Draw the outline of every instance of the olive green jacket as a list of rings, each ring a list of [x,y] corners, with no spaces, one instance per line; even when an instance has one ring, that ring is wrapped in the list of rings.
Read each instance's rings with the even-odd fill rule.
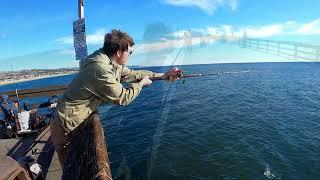
[[[151,71],[141,70],[134,71],[125,66],[118,64],[107,56],[101,48],[81,62],[79,72],[77,75],[69,85],[66,91],[58,101],[57,106],[57,116],[60,123],[67,133],[71,132],[79,125],[93,112],[97,109],[97,107],[103,103],[111,103],[121,105],[127,105],[131,102],[138,96],[142,89],[142,87],[136,82],[148,74],[151,78],[156,77],[161,77],[164,73],[155,73]],[[126,82],[131,83],[127,89],[120,82]]]

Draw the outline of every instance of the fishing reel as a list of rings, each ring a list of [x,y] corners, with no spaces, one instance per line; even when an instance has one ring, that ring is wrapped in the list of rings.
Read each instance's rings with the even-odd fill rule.
[[[176,68],[174,69],[176,69],[175,73],[174,78],[178,80],[179,79],[183,79],[183,85],[185,83],[184,72],[183,70]]]
[[[178,67],[176,67],[172,68],[167,74],[166,72],[166,78],[167,78],[171,81],[172,81],[183,78],[183,72],[182,70],[177,68]]]

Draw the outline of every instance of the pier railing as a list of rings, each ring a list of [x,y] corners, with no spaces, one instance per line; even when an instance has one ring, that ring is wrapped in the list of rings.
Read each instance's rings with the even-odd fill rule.
[[[108,180],[112,179],[111,170],[105,141],[104,132],[101,125],[97,111],[96,113],[91,114],[88,119],[81,123],[79,127],[73,131],[71,136],[76,138],[72,138],[66,161],[64,165],[65,168],[63,174],[62,179],[81,179],[85,180],[96,179],[103,179]]]
[[[8,95],[10,99],[17,99],[17,97],[20,99],[30,98],[41,97],[49,97],[53,95],[62,94],[67,88],[67,86],[63,85],[57,85],[55,86],[49,86],[40,88],[26,89],[18,89],[14,91],[12,91],[0,92],[0,94],[4,94]]]
[[[239,40],[239,46],[243,48],[247,48],[255,50],[269,54],[294,60],[299,61],[315,61],[319,62],[320,60],[320,46],[318,45],[312,45],[303,43],[286,41],[278,41],[259,39],[247,38],[245,37]]]

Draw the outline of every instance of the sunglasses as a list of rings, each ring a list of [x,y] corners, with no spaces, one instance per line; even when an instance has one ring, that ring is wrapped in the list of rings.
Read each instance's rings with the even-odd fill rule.
[[[130,50],[125,50],[125,52],[128,52],[130,56],[132,55],[133,51],[132,50],[128,51]]]

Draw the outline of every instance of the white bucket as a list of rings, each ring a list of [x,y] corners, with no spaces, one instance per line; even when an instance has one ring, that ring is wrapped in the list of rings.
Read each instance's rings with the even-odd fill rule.
[[[18,117],[20,125],[21,131],[24,131],[29,130],[29,125],[30,111],[24,111],[20,113],[18,113]]]

